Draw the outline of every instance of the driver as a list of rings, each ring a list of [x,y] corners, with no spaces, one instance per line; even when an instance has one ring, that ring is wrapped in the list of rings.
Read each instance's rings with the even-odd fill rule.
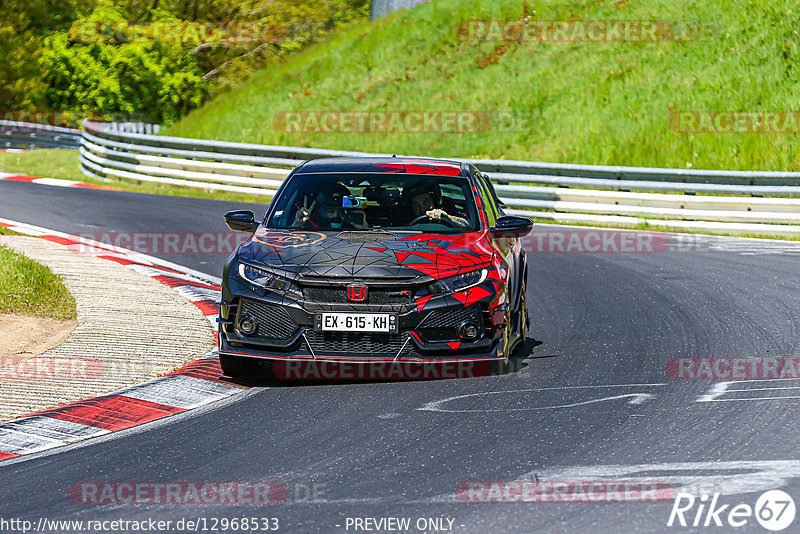
[[[466,219],[455,215],[451,215],[436,205],[441,206],[441,190],[437,184],[433,183],[427,184],[419,184],[411,187],[407,195],[412,215],[412,221],[425,215],[431,222],[440,222],[443,220],[449,220],[455,227],[464,228],[468,228],[470,225]]]
[[[356,215],[361,221],[351,220],[345,221],[345,211],[343,207],[343,197],[350,195],[349,189],[340,183],[324,184],[316,194],[312,192],[303,195],[303,205],[296,205],[297,209],[292,227],[305,229],[318,228],[342,229],[346,223],[358,229],[369,229],[365,214],[362,210],[347,210],[348,214]]]

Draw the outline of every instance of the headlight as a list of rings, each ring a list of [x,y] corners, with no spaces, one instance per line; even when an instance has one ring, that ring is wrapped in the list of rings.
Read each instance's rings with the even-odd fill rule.
[[[238,265],[238,273],[241,278],[250,282],[255,285],[272,290],[279,291],[297,291],[291,281],[272,272],[242,263]]]
[[[488,273],[488,269],[484,269],[454,276],[433,282],[427,286],[430,293],[439,294],[451,293],[464,290],[477,285],[486,280]]]

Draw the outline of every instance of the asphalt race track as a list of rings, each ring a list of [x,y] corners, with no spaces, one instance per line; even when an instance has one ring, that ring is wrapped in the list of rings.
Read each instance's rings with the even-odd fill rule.
[[[718,493],[721,505],[753,504],[764,491],[779,488],[800,501],[800,380],[723,382],[709,379],[673,379],[666,371],[671,357],[800,357],[800,253],[758,245],[715,249],[699,242],[688,250],[654,253],[529,253],[528,305],[532,317],[531,338],[508,375],[473,379],[404,382],[330,383],[258,386],[235,399],[109,436],[0,464],[0,517],[99,520],[164,520],[257,517],[279,518],[280,532],[356,532],[354,518],[411,518],[411,532],[437,531],[433,522],[416,529],[418,519],[443,518],[442,528],[455,532],[767,532],[753,518],[742,528],[699,527],[667,526],[674,499],[659,503],[619,502],[462,502],[456,491],[468,481],[571,481],[656,480],[698,495]],[[66,232],[224,232],[223,213],[241,204],[209,200],[0,182],[0,216]],[[72,502],[68,489],[82,482],[233,482],[273,481],[287,488],[282,503],[256,507],[245,505],[89,505]],[[225,254],[154,254],[218,277]],[[800,518],[786,532],[800,532]],[[266,206],[254,205],[258,218]],[[697,506],[685,517],[693,522]]]

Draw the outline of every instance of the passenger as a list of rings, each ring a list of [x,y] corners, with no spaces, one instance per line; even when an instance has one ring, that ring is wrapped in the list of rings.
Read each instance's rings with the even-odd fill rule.
[[[350,195],[350,191],[344,185],[338,183],[334,184],[326,184],[317,194],[313,192],[303,195],[303,205],[296,205],[296,213],[292,228],[313,229],[342,229],[347,225],[357,229],[369,229],[365,213],[361,210],[344,210],[343,205],[343,198]],[[350,216],[345,221],[345,214]],[[354,216],[361,221],[353,220]]]

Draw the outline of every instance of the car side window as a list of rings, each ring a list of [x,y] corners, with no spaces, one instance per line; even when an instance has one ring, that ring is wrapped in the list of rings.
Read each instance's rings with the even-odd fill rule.
[[[498,210],[498,215],[501,216],[505,215],[503,209],[505,206],[504,204],[497,194],[493,184],[490,178],[486,175],[481,174],[481,175],[487,186],[494,200]]]
[[[494,197],[488,187],[483,176],[479,173],[475,173],[476,182],[479,186],[479,190],[484,210],[486,214],[489,226],[494,226],[498,217],[498,209]]]

